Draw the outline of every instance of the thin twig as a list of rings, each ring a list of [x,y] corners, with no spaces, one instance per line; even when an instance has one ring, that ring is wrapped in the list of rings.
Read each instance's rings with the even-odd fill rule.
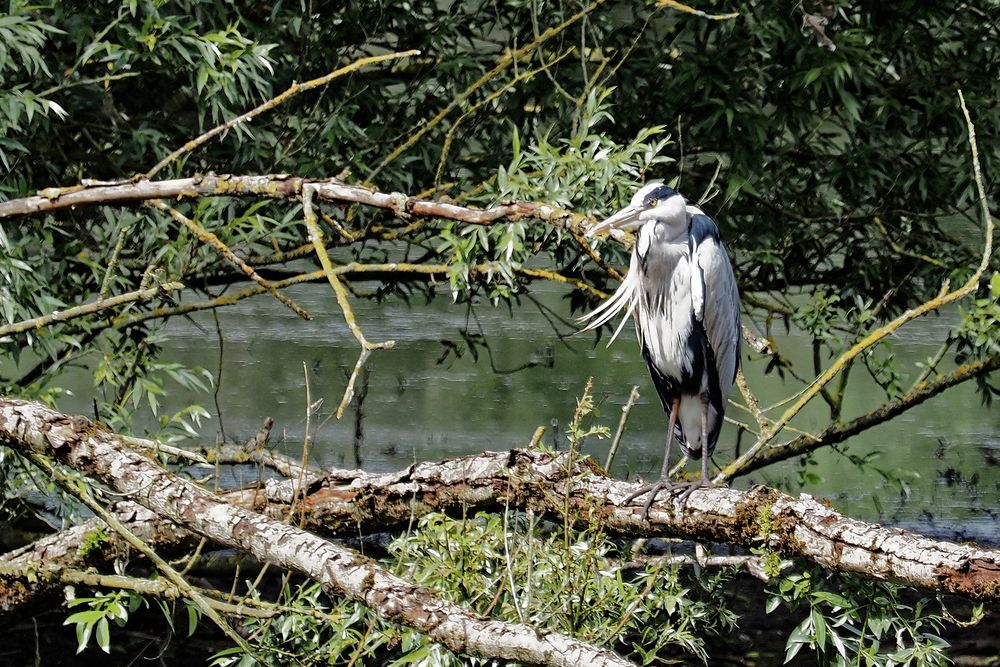
[[[323,270],[334,292],[346,323],[362,349],[347,384],[344,394],[336,412],[337,418],[341,418],[354,396],[354,386],[361,369],[373,350],[392,348],[396,341],[390,340],[378,343],[370,343],[365,337],[355,318],[346,289],[334,269],[323,242],[323,233],[319,226],[312,202],[314,187],[310,185],[305,185],[302,194],[303,212],[310,239]]]
[[[123,226],[119,231],[118,238],[108,262],[108,263],[99,293],[99,299],[106,299],[118,264],[119,258],[124,246],[127,235],[130,230],[129,226]]]
[[[769,422],[760,409],[759,402],[751,391],[747,383],[742,369],[739,369],[736,375],[736,383],[744,399],[746,406],[754,418],[757,423],[760,433],[764,433],[769,427]]]
[[[0,337],[21,333],[34,329],[39,329],[57,322],[65,322],[80,317],[93,314],[128,303],[147,300],[169,292],[183,289],[184,285],[179,282],[169,282],[153,287],[134,291],[59,311],[55,311],[47,315],[6,325],[0,327]]]
[[[150,440],[136,437],[121,435],[122,441],[138,449],[151,451],[156,454],[164,454],[196,463],[203,464],[211,464],[210,460],[197,453],[184,449],[165,444],[155,440]]]
[[[242,300],[266,293],[266,289],[258,285],[254,285],[239,291],[204,300],[188,302],[176,306],[159,308],[149,311],[116,317],[108,322],[94,325],[100,329],[108,328],[123,329],[151,319],[161,319],[192,312],[230,306]],[[385,279],[388,275],[438,276],[447,274],[450,269],[448,265],[440,264],[426,265],[407,263],[364,264],[353,262],[333,267],[333,273],[338,276],[373,274]],[[293,276],[272,283],[274,287],[280,289],[291,285],[322,280],[327,277],[327,273],[322,269]],[[495,265],[487,263],[472,267],[476,273],[484,273],[497,269]],[[533,277],[568,281],[555,278],[559,274],[539,275]]]
[[[190,231],[197,238],[217,251],[227,260],[238,268],[248,277],[266,290],[279,301],[305,320],[311,320],[312,316],[307,311],[281,292],[269,281],[258,274],[255,269],[240,258],[215,234],[199,225],[194,221],[161,200],[152,200],[147,204],[166,212]]]
[[[185,154],[197,148],[219,134],[235,126],[249,121],[261,114],[282,104],[301,92],[323,86],[340,77],[372,64],[420,55],[418,50],[384,54],[362,58],[323,76],[303,83],[294,83],[282,93],[247,112],[211,129],[186,143],[166,156],[142,177],[148,179]]]
[[[930,374],[936,371],[938,365],[942,360],[952,344],[951,334],[948,338],[941,344],[935,354],[924,367],[918,376],[914,381],[910,388],[911,392],[919,385],[926,381]]]
[[[309,466],[309,457],[312,434],[311,435],[313,405],[307,364],[304,360],[302,364],[304,376],[306,407],[302,453],[298,483],[298,492],[293,495],[289,511],[289,523],[293,522],[298,501],[305,498],[306,492],[306,472]],[[299,528],[303,527],[305,523],[305,514],[304,509],[300,517]]]
[[[556,272],[540,269],[520,268],[516,268],[513,273],[534,278],[539,278],[570,285],[580,290],[588,293],[598,298],[603,299],[607,297],[606,293],[581,280],[565,276]]]
[[[452,125],[446,134],[434,180],[435,188],[439,187],[446,165],[449,151],[457,132],[463,121],[484,105],[490,103],[498,98],[508,90],[522,81],[543,71],[565,58],[573,52],[574,47],[570,47],[554,59],[532,70],[528,70],[517,75],[498,89],[478,102],[470,106]]]
[[[739,12],[734,12],[723,14],[710,14],[681,3],[676,0],[657,0],[657,4],[661,6],[668,7],[704,18],[712,20],[725,20],[735,18],[739,16]]]
[[[739,470],[736,475],[744,475],[777,462],[787,460],[815,450],[842,442],[848,438],[891,419],[952,387],[976,377],[984,376],[1000,369],[1000,355],[991,355],[982,360],[960,366],[955,370],[932,381],[919,384],[906,393],[846,423],[834,422],[817,434],[803,434],[785,443],[775,445],[763,451]]]
[[[573,238],[589,257],[600,267],[615,279],[621,282],[624,278],[623,274],[619,271],[605,262],[604,260],[588,242],[583,235],[571,230],[569,230]]]
[[[388,154],[368,175],[369,182],[388,165],[416,143],[428,132],[436,126],[467,98],[509,66],[525,56],[531,53],[547,40],[557,35],[581,19],[602,4],[606,0],[596,0],[561,23],[549,28],[524,47],[504,54],[493,68],[484,74],[466,89],[460,93],[432,118],[420,124],[417,130],[400,145]]]
[[[255,463],[270,469],[287,478],[297,478],[304,472],[298,462],[290,457],[279,452],[266,449],[260,449],[248,450],[245,446],[235,445],[219,445],[211,447],[205,447],[201,451],[208,463],[233,464]],[[311,466],[304,473],[308,475],[322,475],[322,470]]]
[[[56,85],[35,94],[37,98],[45,98],[54,93],[71,88],[98,83],[104,83],[108,81],[125,79],[140,76],[140,72],[128,72],[116,74],[106,75],[98,77],[76,80],[78,81],[69,82]]]
[[[610,471],[614,459],[620,444],[625,427],[632,408],[640,396],[639,390],[639,386],[633,386],[626,402],[622,408],[622,414],[617,428],[611,443],[605,465],[604,467],[606,471]]]

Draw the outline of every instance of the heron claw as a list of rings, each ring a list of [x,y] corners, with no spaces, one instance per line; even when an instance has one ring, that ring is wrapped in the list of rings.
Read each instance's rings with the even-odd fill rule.
[[[649,494],[647,499],[644,505],[641,517],[644,522],[648,519],[648,513],[655,498],[661,490],[673,488],[670,481],[666,479],[659,479],[656,483],[641,487],[626,498],[622,504],[628,505],[636,498],[646,493]]]
[[[643,506],[641,517],[643,521],[648,520],[648,513],[657,496],[661,491],[665,490],[672,494],[680,493],[677,499],[683,507],[693,491],[702,488],[715,488],[722,486],[705,478],[694,481],[673,483],[666,479],[660,479],[656,483],[641,487],[624,499],[623,504],[628,505],[637,497],[648,493],[648,497]]]
[[[693,491],[704,488],[717,488],[721,486],[720,484],[713,482],[706,478],[699,478],[701,479],[691,482],[686,482],[675,485],[673,489],[680,489],[681,487],[685,487],[678,498],[678,499],[683,506]]]

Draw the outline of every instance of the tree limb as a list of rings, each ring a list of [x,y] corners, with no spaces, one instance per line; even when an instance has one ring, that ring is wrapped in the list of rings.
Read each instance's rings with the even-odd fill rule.
[[[747,490],[712,488],[694,490],[683,507],[665,495],[656,501],[643,521],[641,505],[625,502],[637,485],[605,477],[587,460],[571,464],[567,453],[555,455],[529,450],[482,454],[433,463],[420,463],[398,473],[374,474],[357,471],[331,471],[300,486],[296,480],[269,480],[262,489],[243,489],[215,497],[177,479],[131,451],[118,436],[98,430],[85,419],[68,417],[34,404],[4,398],[0,403],[0,440],[13,448],[47,450],[116,486],[160,515],[159,524],[174,521],[217,542],[313,576],[331,590],[377,606],[393,586],[381,573],[372,575],[381,583],[370,590],[360,586],[356,577],[373,566],[360,562],[356,555],[277,523],[294,501],[304,513],[304,528],[347,535],[404,527],[415,517],[435,510],[458,515],[471,510],[498,510],[507,506],[559,517],[567,509],[581,520],[597,521],[604,529],[627,537],[665,535],[766,549],[811,560],[832,569],[985,600],[1000,600],[1000,551],[930,539],[919,534],[848,518],[806,494],[796,498],[762,486]],[[2,557],[28,568],[40,558],[78,569],[82,564],[69,544],[52,536]],[[129,529],[145,538],[178,544],[178,532],[130,525]],[[330,570],[315,560],[317,553],[334,560]],[[84,539],[79,526],[70,530],[75,541]],[[120,514],[130,511],[124,502],[114,508]],[[149,512],[138,508],[135,516],[149,519]],[[393,600],[417,604],[407,595]],[[0,608],[12,605],[0,594]],[[250,507],[259,515],[234,507]]]
[[[614,653],[553,632],[540,632],[532,627],[484,618],[446,601],[430,589],[413,585],[386,571],[371,560],[293,526],[235,506],[164,469],[127,447],[113,434],[103,431],[83,417],[69,417],[32,402],[9,399],[0,401],[0,440],[17,451],[56,459],[106,483],[167,520],[174,521],[215,542],[247,552],[259,559],[303,574],[321,583],[327,592],[363,603],[384,619],[412,627],[460,654],[546,665],[630,665]]]
[[[46,327],[54,323],[66,322],[73,319],[93,314],[129,303],[147,300],[174,291],[183,289],[184,285],[180,282],[172,281],[152,287],[138,290],[111,297],[102,297],[92,302],[62,310],[58,310],[46,315],[6,325],[0,327],[0,337]]]
[[[487,225],[503,219],[537,218],[571,227],[584,218],[550,205],[522,201],[503,204],[486,209],[477,209],[436,201],[409,197],[401,193],[386,193],[340,182],[335,179],[311,180],[285,175],[250,175],[246,176],[209,174],[187,178],[158,181],[140,180],[135,182],[86,184],[67,187],[52,187],[41,190],[38,195],[0,203],[0,220],[11,217],[41,214],[74,207],[134,203],[163,199],[223,196],[239,197],[250,196],[278,199],[300,198],[306,185],[312,186],[316,197],[327,201],[366,205],[408,215],[449,219],[472,224]]]
[[[983,376],[1000,369],[1000,355],[992,355],[983,359],[962,365],[950,373],[942,375],[931,381],[920,382],[908,392],[889,401],[873,410],[845,423],[836,421],[827,426],[824,430],[814,435],[804,434],[782,444],[775,445],[763,451],[743,468],[739,474],[744,475],[777,462],[785,460],[828,446],[842,442],[859,433],[893,418],[952,387],[975,377]]]

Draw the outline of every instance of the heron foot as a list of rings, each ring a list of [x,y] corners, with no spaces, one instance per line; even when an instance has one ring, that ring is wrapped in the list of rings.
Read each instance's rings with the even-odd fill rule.
[[[683,506],[693,491],[702,488],[715,488],[723,486],[704,478],[694,481],[672,483],[669,479],[663,478],[652,484],[641,487],[624,499],[623,504],[627,505],[639,496],[649,493],[643,507],[641,517],[643,521],[648,520],[648,513],[656,497],[660,492],[665,490],[672,494],[679,494],[678,499]]]
[[[675,489],[684,484],[674,485],[668,478],[662,478],[653,484],[641,487],[630,495],[624,500],[624,504],[630,504],[635,498],[648,493],[647,499],[643,506],[641,517],[643,521],[647,521],[649,511],[656,497],[661,491],[666,490],[673,493]]]
[[[724,485],[713,482],[703,477],[695,481],[680,483],[674,486],[673,488],[681,491],[680,495],[678,499],[683,506],[693,491],[704,488],[717,488]]]

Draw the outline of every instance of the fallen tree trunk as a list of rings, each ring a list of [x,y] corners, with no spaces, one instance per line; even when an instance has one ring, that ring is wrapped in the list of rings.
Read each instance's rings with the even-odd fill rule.
[[[569,501],[571,510],[579,516],[590,516],[607,530],[627,536],[664,535],[768,548],[780,553],[809,559],[830,568],[984,600],[1000,600],[1000,551],[930,539],[907,531],[848,518],[809,496],[792,497],[762,486],[743,491],[726,488],[697,489],[682,507],[664,493],[652,506],[647,520],[642,519],[640,505],[623,503],[636,486],[609,478],[584,462],[572,462],[566,453],[554,456],[533,450],[514,450],[502,453],[487,453],[435,463],[418,463],[398,473],[374,474],[358,471],[336,471],[306,480],[302,491],[295,480],[270,480],[260,489],[235,490],[223,494],[222,500],[280,520],[287,516],[294,501],[301,512],[295,519],[310,529],[344,535],[387,530],[407,524],[413,517],[437,510],[454,514],[470,510],[493,510],[506,506],[558,515]],[[18,401],[0,401],[0,438],[15,447],[24,447],[30,435],[47,433],[45,424],[61,423],[61,442],[76,442],[87,434],[68,428],[69,418]],[[86,531],[77,528],[3,556],[7,564],[30,568],[30,563],[56,559],[68,568],[85,566],[75,550]],[[176,529],[137,525],[145,539],[173,544],[180,538]],[[142,524],[151,516],[123,502],[115,505],[116,512]],[[119,449],[128,448],[112,434],[101,432],[99,438]],[[93,429],[85,420],[78,422],[81,429]],[[7,425],[19,425],[22,431],[12,431]],[[188,526],[205,535],[196,524]]]
[[[339,471],[312,481],[303,506],[310,509],[311,520],[336,531],[385,529],[428,511],[460,512],[465,506],[492,510],[506,505],[558,516],[564,509],[567,496],[573,516],[589,517],[607,530],[627,536],[666,536],[731,543],[748,547],[766,547],[784,555],[806,558],[829,568],[983,600],[1000,600],[1000,551],[931,539],[909,531],[848,518],[807,494],[796,498],[760,485],[744,491],[724,487],[697,489],[682,506],[664,493],[652,505],[647,520],[642,520],[642,497],[628,504],[624,502],[635,490],[636,484],[612,479],[584,462],[573,464],[565,453],[554,456],[534,450],[514,450],[501,453],[488,453],[436,463],[419,463],[400,473],[373,475],[357,471]],[[278,491],[287,481],[272,486],[270,502],[292,491]]]
[[[546,665],[631,665],[614,653],[553,632],[543,632],[525,625],[503,622],[481,617],[445,600],[429,589],[414,585],[391,574],[367,558],[297,528],[234,505],[169,472],[125,445],[121,438],[101,430],[84,417],[69,417],[32,402],[0,399],[0,441],[19,452],[56,459],[106,483],[163,518],[179,524],[219,544],[243,550],[254,557],[303,574],[322,584],[328,593],[362,602],[384,619],[412,627],[460,654]]]

